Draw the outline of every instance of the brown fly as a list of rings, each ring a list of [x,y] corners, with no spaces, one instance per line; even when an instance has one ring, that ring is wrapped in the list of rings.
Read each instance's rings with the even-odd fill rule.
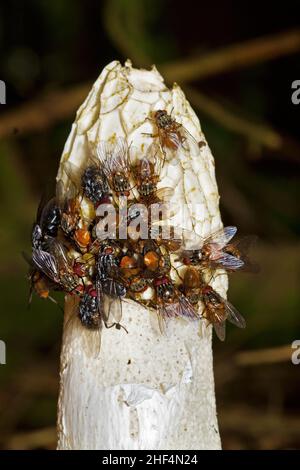
[[[177,153],[181,148],[191,156],[197,156],[199,153],[199,146],[194,138],[183,125],[174,120],[171,115],[168,114],[166,110],[158,110],[153,112],[152,119],[154,121],[157,131],[158,132],[152,136],[159,138],[160,145],[165,156],[169,160],[177,156]]]
[[[249,248],[256,238],[250,236],[232,241],[232,239],[237,232],[237,228],[233,226],[228,226],[215,232],[210,236],[204,239],[198,236],[190,236],[189,241],[185,240],[187,231],[183,234],[183,242],[181,247],[178,252],[179,258],[185,265],[189,265],[198,266],[204,268],[216,269],[221,268],[229,272],[233,272],[239,270],[257,272],[257,266],[251,263],[247,253]]]
[[[120,137],[116,141],[115,143],[110,143],[106,141],[100,142],[96,150],[97,155],[104,173],[110,186],[118,197],[120,196],[129,197],[131,189],[130,178],[130,168],[127,143],[125,139]]]
[[[185,272],[183,282],[181,288],[185,295],[192,305],[198,306],[199,302],[202,302],[204,309],[202,317],[206,319],[209,323],[213,325],[215,331],[218,337],[221,341],[225,341],[226,325],[226,319],[239,328],[245,328],[246,324],[245,320],[232,304],[225,299],[219,294],[208,284],[204,281],[199,270],[194,267],[188,267]]]

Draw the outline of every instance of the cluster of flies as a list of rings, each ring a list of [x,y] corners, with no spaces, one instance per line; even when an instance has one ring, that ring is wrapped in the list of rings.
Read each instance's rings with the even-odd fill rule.
[[[32,232],[32,251],[29,274],[31,290],[41,297],[55,301],[50,294],[51,290],[62,291],[78,298],[74,312],[84,327],[99,330],[104,327],[128,330],[122,324],[122,299],[128,298],[157,312],[160,326],[163,331],[167,319],[180,317],[192,320],[206,319],[208,324],[212,324],[218,337],[224,341],[226,319],[240,328],[245,328],[245,320],[233,306],[212,288],[206,280],[208,271],[213,276],[220,270],[230,273],[240,270],[252,270],[256,267],[250,263],[247,253],[252,237],[234,238],[237,228],[229,226],[221,229],[204,239],[196,236],[191,247],[192,236],[183,230],[180,238],[173,237],[163,238],[158,229],[156,238],[143,239],[138,236],[122,238],[98,238],[97,233],[99,207],[104,204],[113,204],[118,215],[120,211],[120,198],[126,199],[129,209],[133,202],[148,206],[163,203],[172,195],[172,188],[158,188],[161,169],[168,153],[176,157],[177,151],[189,152],[191,147],[200,146],[183,126],[177,122],[164,110],[157,110],[149,118],[153,125],[152,143],[142,155],[131,151],[124,138],[117,138],[112,142],[101,141],[91,153],[83,170],[71,163],[65,163],[65,171],[68,177],[68,184],[58,181],[56,195],[45,203],[40,204]],[[137,216],[129,210],[127,224]],[[147,219],[150,228],[152,221]]]

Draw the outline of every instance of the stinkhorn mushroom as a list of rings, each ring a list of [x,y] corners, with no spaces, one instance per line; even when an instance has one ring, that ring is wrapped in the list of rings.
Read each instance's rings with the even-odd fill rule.
[[[212,328],[203,319],[193,323],[171,318],[165,335],[160,332],[152,312],[130,300],[124,300],[122,321],[129,333],[120,328],[102,329],[100,354],[95,355],[91,353],[92,346],[96,348],[101,339],[96,332],[80,327],[80,322],[70,321],[74,311],[74,297],[67,295],[65,303],[65,317],[60,369],[60,389],[58,405],[58,449],[84,449],[125,450],[140,449],[154,450],[165,449],[221,449],[216,412],[212,352]],[[68,185],[68,174],[65,170],[66,161],[84,167],[91,149],[101,141],[110,141],[118,137],[125,138],[129,146],[133,141],[135,147],[142,150],[153,140],[153,123],[148,118],[153,111],[161,109],[171,113],[173,118],[185,127],[199,144],[197,152],[185,153],[176,163],[166,160],[162,170],[160,186],[174,188],[172,202],[178,207],[186,206],[185,226],[204,236],[222,227],[219,209],[219,196],[215,176],[214,161],[201,129],[199,121],[179,86],[175,84],[170,91],[154,66],[150,71],[134,69],[128,60],[124,66],[115,61],[106,66],[93,86],[88,96],[78,111],[62,155],[58,178]],[[222,275],[211,281],[214,288],[224,297],[227,287],[227,277]]]

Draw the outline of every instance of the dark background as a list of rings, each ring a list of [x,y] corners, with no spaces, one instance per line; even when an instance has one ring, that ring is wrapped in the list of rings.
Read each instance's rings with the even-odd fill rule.
[[[0,107],[0,128],[1,300],[0,337],[7,345],[7,364],[0,367],[0,447],[5,448],[54,448],[60,343],[62,328],[62,314],[54,305],[35,297],[31,309],[27,309],[28,286],[21,251],[30,249],[30,231],[39,199],[46,187],[52,190],[61,152],[77,108],[104,66],[112,60],[131,58],[135,66],[146,66],[155,63],[170,83],[176,80],[187,94],[198,115],[215,158],[224,224],[238,225],[240,233],[256,233],[260,239],[254,253],[262,268],[260,274],[231,276],[229,297],[247,319],[248,328],[244,331],[229,329],[225,345],[214,339],[216,391],[221,437],[225,449],[273,449],[300,448],[300,407],[299,403],[300,367],[291,363],[291,342],[300,338],[299,249],[299,178],[300,146],[299,127],[300,107],[291,103],[291,82],[300,78],[300,10],[298,1],[272,2],[221,1],[217,2],[166,0],[59,1],[14,0],[0,4],[0,78],[7,84],[7,104]],[[190,81],[182,75],[182,61],[196,62],[205,57],[199,72]],[[267,41],[272,45],[270,55],[261,54]],[[214,56],[218,66],[217,70],[207,66]],[[228,47],[227,58],[222,66],[222,50]],[[170,63],[175,64],[174,76],[168,72]],[[230,47],[237,45],[245,47],[234,52]],[[258,37],[259,43],[248,43]],[[249,60],[249,48],[254,52]]]

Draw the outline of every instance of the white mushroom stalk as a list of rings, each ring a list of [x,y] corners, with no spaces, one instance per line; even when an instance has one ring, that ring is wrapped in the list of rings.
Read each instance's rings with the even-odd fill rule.
[[[74,297],[66,296],[64,333],[61,353],[60,390],[58,408],[58,449],[154,449],[220,449],[220,441],[216,412],[211,341],[211,327],[203,320],[195,322],[173,319],[169,320],[166,334],[160,334],[155,314],[132,301],[123,301],[123,312],[122,323],[128,331],[103,328],[101,332],[101,350],[97,356],[91,352],[100,345],[99,334],[82,327],[79,320],[74,322]],[[181,90],[176,84],[170,91],[154,66],[150,71],[134,69],[129,61],[123,66],[118,62],[111,62],[101,73],[87,98],[78,111],[62,155],[58,176],[67,186],[69,177],[65,171],[66,161],[84,167],[91,149],[96,147],[100,141],[113,141],[118,137],[125,137],[129,146],[132,142],[141,153],[152,143],[155,130],[152,122],[148,119],[152,112],[160,109],[165,110],[188,130],[200,145],[197,152],[181,153],[176,164],[167,160],[162,170],[160,186],[175,188],[172,200],[176,207],[187,207],[184,226],[205,237],[222,226],[219,211],[219,196],[215,179],[214,162],[209,148],[205,141],[199,122]],[[211,281],[212,286],[224,297],[227,287],[227,278],[224,274]]]

